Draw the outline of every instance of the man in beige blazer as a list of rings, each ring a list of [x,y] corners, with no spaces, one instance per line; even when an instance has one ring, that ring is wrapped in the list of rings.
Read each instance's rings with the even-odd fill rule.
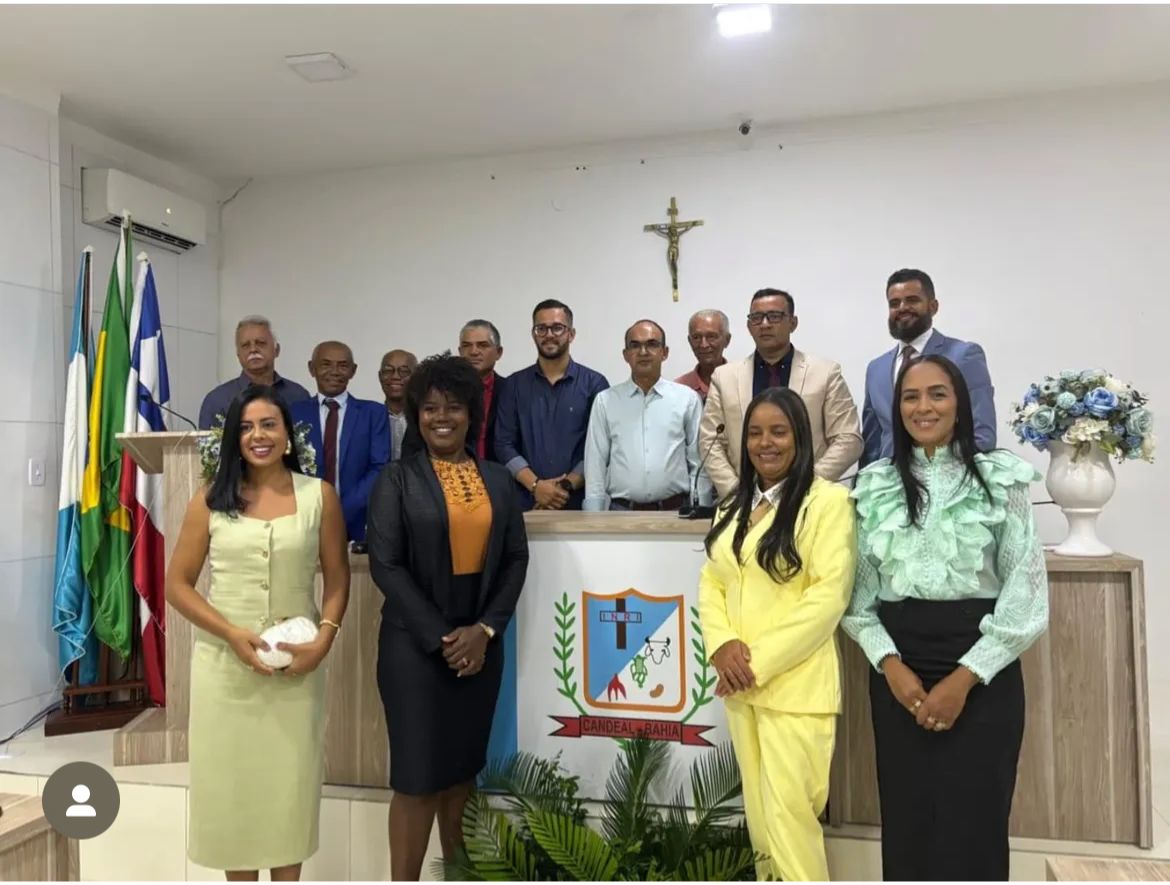
[[[864,446],[857,409],[838,363],[796,350],[789,339],[798,326],[793,297],[780,289],[760,289],[753,296],[746,326],[757,346],[749,357],[716,368],[713,374],[700,427],[700,453],[707,455],[705,469],[721,499],[732,492],[738,484],[744,413],[754,396],[770,386],[786,386],[798,393],[808,409],[812,430],[816,474],[831,481],[839,480],[858,459]]]

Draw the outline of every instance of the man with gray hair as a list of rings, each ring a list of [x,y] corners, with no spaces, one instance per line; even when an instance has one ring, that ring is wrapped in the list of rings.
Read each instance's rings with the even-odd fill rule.
[[[302,386],[279,375],[275,370],[275,359],[280,353],[280,347],[269,320],[260,315],[248,315],[238,322],[235,334],[236,353],[242,370],[240,375],[216,387],[205,396],[200,409],[198,423],[199,429],[209,429],[215,424],[217,416],[224,415],[235,396],[251,384],[273,387],[279,397],[290,407],[296,402],[310,398],[308,391]]]
[[[460,332],[458,353],[478,371],[484,386],[484,420],[476,440],[468,440],[468,444],[473,444],[477,457],[483,460],[496,461],[494,436],[497,396],[503,377],[495,372],[495,366],[503,354],[499,330],[491,321],[476,318],[465,323]],[[423,445],[416,426],[407,428],[402,445],[402,455],[407,456],[422,449]]]
[[[714,308],[697,311],[691,318],[688,325],[688,342],[697,361],[695,369],[676,379],[676,383],[681,384],[695,391],[705,403],[713,373],[716,368],[727,362],[723,355],[731,340],[729,321],[725,313]]]

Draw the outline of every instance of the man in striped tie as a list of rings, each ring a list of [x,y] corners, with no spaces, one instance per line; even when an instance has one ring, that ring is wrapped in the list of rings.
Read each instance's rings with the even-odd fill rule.
[[[309,438],[316,450],[317,476],[334,485],[341,499],[349,540],[361,544],[365,542],[367,499],[377,475],[391,458],[391,437],[387,413],[384,404],[351,396],[347,389],[357,369],[352,350],[341,341],[323,341],[315,347],[308,368],[317,385],[316,397],[293,404],[290,410],[294,421],[309,424]]]
[[[893,394],[895,381],[906,359],[925,354],[937,354],[947,357],[960,369],[969,388],[975,424],[976,443],[981,451],[988,451],[996,447],[994,391],[983,350],[978,344],[948,337],[932,327],[939,306],[931,276],[918,269],[901,269],[890,275],[886,286],[887,318],[890,335],[898,342],[896,347],[871,361],[867,367],[865,397],[862,416],[864,449],[860,462],[862,467],[881,458],[891,457],[893,452]]]

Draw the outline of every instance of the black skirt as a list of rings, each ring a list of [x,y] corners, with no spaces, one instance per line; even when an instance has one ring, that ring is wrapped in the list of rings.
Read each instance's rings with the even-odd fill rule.
[[[380,632],[377,676],[390,741],[390,787],[407,795],[428,795],[474,779],[485,765],[490,731],[501,683],[504,659],[500,635],[488,643],[484,667],[474,676],[461,678],[448,666],[441,653],[425,654],[407,631],[383,618]],[[453,625],[462,626],[476,622],[470,611],[478,593],[480,574],[455,576],[452,587],[453,598],[471,601],[463,615],[450,618]]]
[[[1007,880],[1009,872],[1008,824],[1024,727],[1024,686],[1019,660],[1000,671],[988,685],[978,684],[969,692],[963,711],[948,731],[926,731],[894,697],[882,673],[871,672],[870,692],[881,810],[883,876],[884,880]],[[918,675],[927,691],[958,666],[958,661],[980,638],[979,621],[994,610],[995,600],[975,599],[937,603],[913,599],[880,605],[879,617],[898,649],[903,662]]]

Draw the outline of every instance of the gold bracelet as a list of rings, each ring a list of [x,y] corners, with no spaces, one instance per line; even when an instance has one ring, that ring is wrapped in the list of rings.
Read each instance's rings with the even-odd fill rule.
[[[321,619],[319,626],[330,626],[334,628],[340,633],[341,628],[340,624],[334,621],[327,619]]]

